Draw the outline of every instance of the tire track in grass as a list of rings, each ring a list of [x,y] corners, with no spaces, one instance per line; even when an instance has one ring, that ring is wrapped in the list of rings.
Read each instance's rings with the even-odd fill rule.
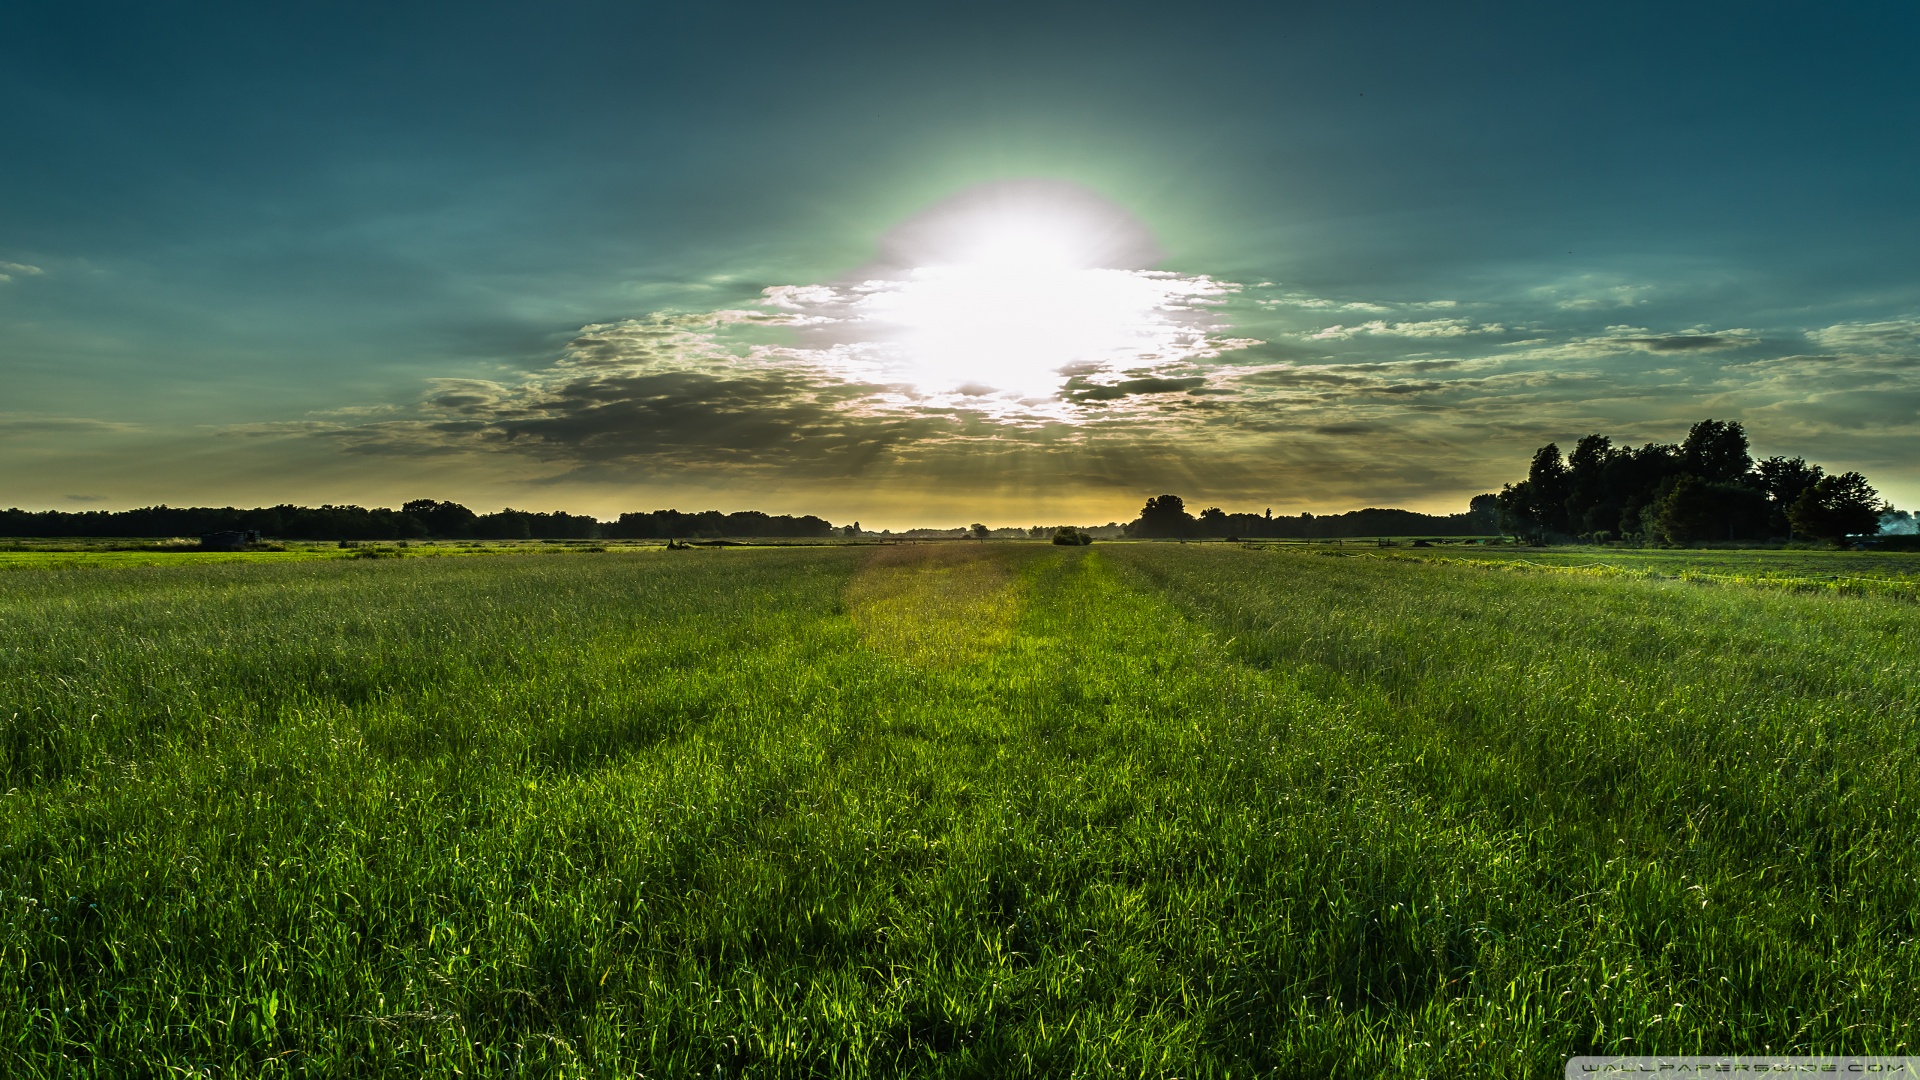
[[[949,669],[969,663],[1007,645],[1021,611],[1021,591],[1006,560],[978,547],[939,546],[880,547],[846,585],[845,596],[848,613],[868,647],[917,667]]]

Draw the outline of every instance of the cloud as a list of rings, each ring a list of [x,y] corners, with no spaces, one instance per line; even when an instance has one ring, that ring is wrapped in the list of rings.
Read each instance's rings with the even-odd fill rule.
[[[1716,351],[1752,344],[1753,336],[1749,330],[1735,330],[1721,333],[1687,333],[1659,336],[1621,336],[1610,339],[1616,343],[1654,353]]]
[[[46,273],[42,268],[28,264],[0,261],[0,284],[12,281],[15,276],[38,276]]]
[[[1341,307],[1339,302],[1329,299],[1300,296],[1287,296],[1283,297],[1262,299],[1257,301],[1260,306],[1272,308],[1283,307],[1293,307],[1314,310],[1332,309]]]
[[[1444,310],[1458,307],[1459,303],[1451,299],[1410,302],[1402,304],[1367,301],[1342,301],[1299,294],[1259,300],[1258,305],[1270,308],[1290,307],[1308,310],[1333,310],[1383,314],[1401,308],[1420,310]]]
[[[1840,352],[1884,352],[1920,348],[1920,319],[1896,319],[1884,321],[1839,323],[1807,332],[1806,336],[1820,346]]]
[[[1447,338],[1462,337],[1473,334],[1506,333],[1505,327],[1498,323],[1475,325],[1469,320],[1455,318],[1389,323],[1381,319],[1349,326],[1336,324],[1305,336],[1310,340],[1325,341],[1347,340],[1360,336],[1371,336],[1417,338]]]
[[[1176,393],[1190,393],[1204,386],[1207,381],[1204,377],[1170,378],[1151,377],[1131,379],[1109,384],[1098,384],[1090,381],[1083,376],[1074,376],[1068,380],[1062,393],[1066,399],[1077,403],[1117,400],[1128,396]]]
[[[124,433],[139,430],[138,425],[117,421],[111,421],[92,418],[23,413],[0,413],[0,436],[43,434],[103,435]]]
[[[1280,365],[1254,370],[1240,375],[1238,381],[1244,384],[1260,387],[1287,388],[1315,388],[1368,385],[1373,381],[1366,375],[1353,372],[1345,365],[1307,366]]]
[[[1572,311],[1591,311],[1643,305],[1648,302],[1645,294],[1651,291],[1651,286],[1640,286],[1622,285],[1603,290],[1599,293],[1558,299],[1554,304],[1558,309]]]
[[[356,425],[337,420],[298,419],[292,420],[247,422],[221,425],[214,429],[215,434],[222,437],[259,438],[279,438],[293,436],[318,436],[356,430],[373,425]]]
[[[661,314],[584,326],[548,365],[518,378],[432,379],[406,414],[355,417],[345,412],[227,429],[236,436],[321,438],[358,457],[501,458],[543,466],[549,479],[588,477],[801,485],[909,473],[919,477],[977,476],[990,465],[1033,477],[1089,474],[1091,452],[1111,478],[1129,474],[1119,461],[1157,460],[1165,471],[1184,435],[1240,392],[1224,379],[1234,369],[1220,358],[1263,342],[1227,336],[1211,309],[1239,287],[1209,278],[1153,271],[1093,270],[1038,281],[1047,289],[1014,298],[1016,341],[983,336],[982,347],[1024,348],[1029,387],[1010,386],[994,358],[919,352],[912,318],[933,318],[938,330],[1001,319],[1000,296],[963,279],[953,290],[937,274],[767,288],[756,309]],[[1158,443],[1160,457],[1139,458],[1137,446]],[[911,307],[922,301],[941,304],[929,313]]]
[[[939,416],[864,415],[841,407],[878,388],[773,372],[727,377],[701,372],[602,373],[456,406],[454,419],[427,425],[438,435],[499,447],[514,446],[539,455],[574,461],[652,460],[710,467],[757,467],[773,462],[801,465],[803,459],[823,464],[829,474],[905,439],[929,439],[950,433],[953,421]]]
[[[730,327],[760,325],[796,326],[801,320],[775,311],[723,310],[703,313],[653,314],[644,317],[590,325],[582,328],[566,345],[563,364],[571,368],[684,368],[690,365],[723,362],[731,358],[715,336]],[[782,288],[767,289],[767,307],[788,308],[792,301]]]
[[[505,385],[491,381],[470,379],[440,378],[429,380],[430,389],[423,402],[433,408],[457,412],[481,412],[508,400],[513,392]]]
[[[1540,286],[1530,290],[1533,296],[1551,302],[1554,308],[1564,311],[1598,311],[1645,305],[1655,287],[1645,284],[1609,282],[1605,277],[1597,275],[1582,275],[1561,283]]]
[[[1556,342],[1549,338],[1510,343],[1509,347],[1528,346],[1510,355],[1516,361],[1596,358],[1636,352],[1669,355],[1703,354],[1748,347],[1760,342],[1760,336],[1749,328],[1735,328],[1719,330],[1697,327],[1666,333],[1655,333],[1643,327],[1617,325],[1608,327],[1604,334],[1582,336]]]

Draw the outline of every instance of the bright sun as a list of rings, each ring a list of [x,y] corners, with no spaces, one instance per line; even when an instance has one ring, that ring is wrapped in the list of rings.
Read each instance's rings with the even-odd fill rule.
[[[1054,181],[1011,181],[977,187],[933,206],[884,234],[875,260],[835,285],[778,286],[766,290],[767,304],[785,311],[805,356],[849,381],[898,386],[890,401],[1011,416],[1050,416],[1071,421],[1083,414],[1082,404],[1117,402],[1116,384],[1149,376],[1190,378],[1197,362],[1235,343],[1210,336],[1221,324],[1212,311],[1236,286],[1206,277],[1149,269],[1163,257],[1152,234],[1125,209],[1086,188]]]
[[[862,305],[866,314],[886,327],[884,335],[895,348],[902,375],[926,392],[1003,393],[1018,399],[1047,398],[1058,391],[1069,370],[1087,372],[1142,362],[1182,332],[1165,309],[1171,299],[1162,281],[1140,272],[1029,262],[984,262],[916,268],[893,288],[871,294]]]
[[[1028,181],[988,185],[949,200],[895,229],[882,243],[883,259],[856,308],[884,346],[895,374],[930,394],[998,395],[1029,401],[1053,397],[1068,376],[1136,365],[1169,355],[1193,335],[1188,279],[1144,270],[1160,256],[1151,234],[1125,210],[1086,189],[1061,183]]]

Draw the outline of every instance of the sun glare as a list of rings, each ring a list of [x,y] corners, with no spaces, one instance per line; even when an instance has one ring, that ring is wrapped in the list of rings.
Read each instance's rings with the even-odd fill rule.
[[[1050,220],[1034,215],[1007,215],[979,221],[977,234],[961,248],[953,262],[965,266],[992,267],[1015,272],[1045,269],[1060,270],[1083,268],[1085,252],[1093,246],[1086,237],[1074,237],[1071,221]]]
[[[1167,357],[1193,335],[1190,279],[1146,270],[1161,254],[1149,231],[1120,206],[1084,188],[1056,182],[1022,181],[983,186],[939,204],[893,231],[883,242],[883,260],[856,308],[888,353],[895,373],[928,394],[995,395],[1030,403],[1055,397],[1070,374],[1129,367]]]
[[[1134,271],[1064,267],[1044,259],[1003,257],[956,265],[917,268],[895,287],[871,294],[862,305],[866,315],[881,325],[906,378],[927,393],[1001,393],[1019,400],[1045,399],[1058,391],[1069,369],[1087,372],[1113,366],[1131,366],[1162,351],[1180,331],[1164,309],[1172,298],[1156,276]]]
[[[876,259],[836,285],[769,287],[765,303],[785,311],[799,341],[798,355],[829,368],[847,380],[901,387],[897,403],[982,410],[1007,417],[1045,415],[1072,421],[1084,411],[1075,401],[1116,402],[1114,393],[1075,394],[1147,374],[1189,376],[1194,361],[1215,355],[1226,342],[1210,336],[1221,325],[1212,308],[1236,287],[1210,278],[1149,269],[1163,256],[1151,233],[1125,209],[1086,188],[1054,181],[1018,181],[986,185],[956,195],[903,222],[882,237]]]

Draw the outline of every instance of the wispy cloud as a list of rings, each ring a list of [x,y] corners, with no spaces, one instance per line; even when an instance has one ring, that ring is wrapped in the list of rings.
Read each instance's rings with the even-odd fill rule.
[[[1536,287],[1531,290],[1533,296],[1550,303],[1555,310],[1571,312],[1591,312],[1634,307],[1647,304],[1656,290],[1654,286],[1642,283],[1625,283],[1594,275],[1583,275],[1575,278]]]
[[[83,417],[12,412],[0,414],[0,436],[44,434],[116,434],[140,430],[139,426],[131,423]]]
[[[1561,297],[1554,302],[1559,310],[1574,311],[1593,311],[1638,306],[1648,303],[1648,295],[1652,290],[1650,286],[1622,285],[1604,289],[1595,294]]]
[[[1882,321],[1840,323],[1807,332],[1806,337],[1824,348],[1845,352],[1863,352],[1920,351],[1920,319],[1908,318]]]
[[[1307,335],[1308,340],[1325,341],[1338,341],[1363,336],[1414,338],[1445,338],[1462,337],[1472,334],[1495,334],[1507,332],[1501,323],[1475,324],[1469,319],[1452,318],[1418,321],[1389,323],[1381,319],[1353,325],[1333,325]]]
[[[1444,299],[1396,303],[1371,300],[1337,300],[1296,293],[1257,300],[1258,305],[1269,308],[1294,308],[1312,311],[1347,311],[1384,314],[1398,310],[1445,310],[1460,307],[1459,301]]]
[[[1562,339],[1536,338],[1510,344],[1520,349],[1512,354],[1515,359],[1541,360],[1613,356],[1633,352],[1676,355],[1710,353],[1749,347],[1761,341],[1760,335],[1748,328],[1713,329],[1699,326],[1671,332],[1655,332],[1643,327],[1615,324],[1599,335],[1580,335]]]
[[[12,282],[16,276],[38,276],[46,273],[42,268],[28,264],[0,261],[0,283]]]

